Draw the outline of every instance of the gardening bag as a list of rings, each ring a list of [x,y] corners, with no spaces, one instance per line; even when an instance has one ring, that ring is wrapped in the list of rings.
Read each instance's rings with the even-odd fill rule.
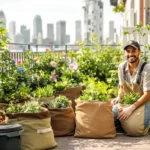
[[[77,100],[76,103],[77,103],[76,110],[76,127],[74,136],[76,137],[95,138],[114,138],[116,135],[116,131],[114,123],[114,117],[112,111],[112,106],[110,102],[91,101],[81,101]]]
[[[126,135],[135,136],[142,136],[147,134],[150,127],[146,127],[148,128],[144,129],[144,115],[145,105],[143,105],[141,106],[135,110],[127,120],[123,121],[121,121],[121,123],[122,127],[126,134]],[[126,93],[137,92],[141,94],[142,96],[142,92],[141,90],[137,84],[129,84],[129,83],[125,81],[123,85],[124,93],[124,94]],[[120,104],[120,102],[118,108],[124,108],[129,106],[130,105]]]
[[[55,99],[54,95],[53,97],[40,98],[39,97],[38,102],[43,103],[43,105],[47,104]]]
[[[75,104],[76,106],[75,99],[77,99],[79,97],[82,90],[82,86],[78,86],[78,87],[69,88],[67,89],[56,93],[55,96],[63,95],[67,97],[68,99],[72,101],[72,106],[75,112]]]
[[[0,103],[0,110],[6,110],[9,106],[9,104],[5,103]]]
[[[57,144],[55,141],[53,131],[50,124],[50,115],[48,111],[44,111],[46,112],[36,113],[21,113],[11,114],[7,114],[5,115],[9,118],[9,122],[12,123],[17,123],[22,125],[24,129],[24,131],[21,136],[21,150],[45,150],[56,146]]]
[[[65,108],[49,109],[49,110],[51,117],[51,123],[53,131],[55,136],[62,136],[73,135],[75,130],[75,114],[73,108],[71,106],[67,108]]]

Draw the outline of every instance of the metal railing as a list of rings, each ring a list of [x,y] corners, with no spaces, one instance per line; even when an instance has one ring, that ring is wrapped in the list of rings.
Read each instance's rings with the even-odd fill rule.
[[[8,46],[8,50],[10,50],[10,52],[26,52],[24,51],[29,50],[33,52],[46,52],[48,48],[49,49],[50,49],[54,52],[66,52],[66,54],[69,50],[73,50],[75,51],[79,50],[80,46],[79,48],[79,45],[76,44],[72,45],[38,45],[30,44],[14,43],[9,43]],[[118,45],[100,45],[103,47],[109,46],[113,47],[120,46]],[[86,45],[86,47],[91,48],[95,47],[92,45]]]
[[[10,58],[14,59],[17,62],[15,63],[19,62],[19,63],[25,60],[25,54],[26,50],[30,50],[31,52],[39,54],[40,53],[44,53],[49,49],[53,52],[63,52],[68,53],[70,50],[77,51],[80,49],[80,46],[78,45],[73,44],[75,45],[38,45],[30,44],[14,43],[9,43],[7,48],[10,52]],[[109,47],[107,46],[111,47],[110,46],[114,48],[120,45],[100,45],[104,48]],[[86,47],[91,49],[95,49],[95,46],[91,45],[86,45]]]

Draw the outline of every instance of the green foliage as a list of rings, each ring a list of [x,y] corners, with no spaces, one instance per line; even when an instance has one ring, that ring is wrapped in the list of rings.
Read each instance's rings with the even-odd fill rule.
[[[79,84],[73,83],[75,84],[71,83],[71,80],[67,79],[67,78],[62,76],[61,79],[61,81],[54,80],[56,81],[53,82],[55,82],[53,86],[54,86],[54,91],[56,92],[60,91],[65,90],[68,88],[77,86]]]
[[[6,36],[7,30],[2,27],[2,25],[5,23],[1,22],[0,23],[0,51],[2,51],[6,49],[4,48],[8,45],[6,44],[9,43],[9,39],[7,35]]]
[[[53,95],[53,87],[50,85],[48,85],[44,87],[43,88],[39,87],[36,89],[37,90],[32,92],[32,96],[38,98],[43,98],[52,97]]]
[[[87,46],[82,43],[80,46],[81,47],[80,50],[75,53],[76,52],[69,52],[69,54],[70,58],[76,62],[77,62],[78,66],[78,69],[82,75],[82,79],[88,78],[91,77],[97,78],[98,80],[103,81],[112,85],[113,86],[118,84],[118,79],[117,75],[118,71],[118,66],[122,61],[122,52],[120,47],[113,48],[111,47],[103,47],[100,45],[99,44],[94,47],[94,49],[87,48]]]
[[[118,5],[113,8],[113,12],[118,13],[123,13],[125,10],[125,5],[123,1],[121,1]]]
[[[37,113],[41,112],[41,104],[36,101],[29,101],[27,102],[23,103],[25,104],[16,104],[10,103],[8,108],[6,109],[6,113]]]
[[[46,104],[46,106],[48,109],[59,108],[66,108],[70,106],[71,102],[72,101],[69,101],[67,97],[60,95],[54,99],[54,101],[49,102],[51,103]]]
[[[135,93],[130,93],[124,94],[121,100],[121,103],[124,104],[133,104],[141,97],[139,93],[137,93],[133,92]]]
[[[90,78],[88,81],[84,82],[85,90],[84,90],[79,98],[81,100],[88,100],[86,101],[94,100],[105,101],[109,100],[110,96],[108,93],[109,86],[106,83],[98,81],[96,82],[94,78]]]

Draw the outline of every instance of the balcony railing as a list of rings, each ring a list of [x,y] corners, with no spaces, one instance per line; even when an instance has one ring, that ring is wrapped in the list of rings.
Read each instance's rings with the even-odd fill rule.
[[[81,48],[80,47],[79,45],[37,45],[27,44],[13,43],[9,43],[8,45],[8,49],[10,52],[10,57],[16,61],[17,62],[15,63],[24,61],[25,57],[25,54],[26,50],[29,50],[34,53],[37,53],[37,55],[40,53],[44,53],[48,50],[50,49],[53,52],[63,52],[68,53],[70,50],[77,51]],[[114,47],[118,46],[120,45],[102,45],[101,44],[102,48],[105,48],[109,46],[116,48]],[[92,45],[86,45],[86,47],[91,49],[95,49],[96,48]],[[0,52],[2,52],[2,49],[0,49]]]

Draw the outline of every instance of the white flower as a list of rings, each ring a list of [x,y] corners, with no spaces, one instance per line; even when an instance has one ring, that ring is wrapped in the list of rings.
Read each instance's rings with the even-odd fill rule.
[[[74,71],[75,70],[79,69],[78,68],[78,64],[77,63],[73,63],[69,65],[69,68]]]
[[[58,64],[54,61],[51,61],[50,64],[52,67],[56,67],[57,65]]]

